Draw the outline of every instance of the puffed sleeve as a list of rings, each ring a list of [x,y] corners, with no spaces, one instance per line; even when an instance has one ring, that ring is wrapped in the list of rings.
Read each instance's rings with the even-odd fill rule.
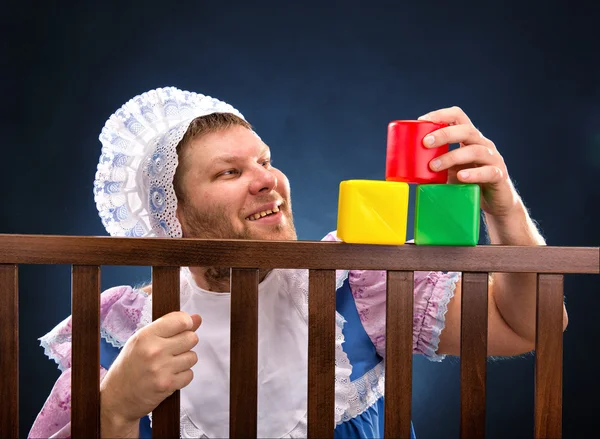
[[[446,356],[437,354],[440,336],[445,326],[445,317],[450,299],[454,296],[456,285],[460,277],[460,273],[448,272],[417,271],[414,275],[413,345],[413,353],[422,354],[432,361],[441,361]],[[348,278],[358,313],[364,328],[381,356],[385,357],[386,289],[386,271],[378,271],[354,270],[349,272]],[[325,237],[323,241],[340,241],[333,231]]]
[[[30,438],[65,438],[70,437],[71,391],[71,379],[72,319],[68,317],[47,334],[39,339],[46,355],[57,363],[58,367],[62,372],[55,383],[47,399],[33,424],[28,436]],[[122,347],[130,336],[137,330],[147,296],[143,291],[134,289],[129,286],[121,286],[107,289],[101,294],[100,307],[101,336],[114,347]],[[102,380],[108,371],[100,365],[100,379]]]

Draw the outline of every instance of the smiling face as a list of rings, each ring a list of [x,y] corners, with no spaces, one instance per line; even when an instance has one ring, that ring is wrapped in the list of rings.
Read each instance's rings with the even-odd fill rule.
[[[181,148],[176,178],[179,189],[177,214],[182,226],[184,237],[220,239],[293,240],[297,239],[292,216],[289,181],[283,173],[271,165],[270,149],[247,126],[233,125],[200,135],[190,140]]]

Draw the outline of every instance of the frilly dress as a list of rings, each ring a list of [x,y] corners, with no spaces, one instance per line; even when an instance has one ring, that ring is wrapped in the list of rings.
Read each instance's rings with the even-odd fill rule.
[[[383,436],[386,272],[382,271],[341,271],[336,271],[335,423],[331,430],[335,438],[374,438]],[[308,270],[272,270],[259,286],[258,382],[258,437],[281,438],[302,438],[307,436],[307,410]],[[180,433],[183,438],[228,438],[229,398],[230,294],[210,292],[197,287],[188,268],[181,268],[181,311],[200,314],[204,320],[197,332],[200,340],[194,349],[200,361],[193,367],[194,378],[191,384],[181,390]],[[135,332],[151,322],[151,296],[130,286],[117,286],[104,291],[101,296],[101,380],[122,347]],[[432,361],[441,361],[444,356],[436,353],[449,301],[453,296],[459,273],[416,272],[414,280],[413,349],[414,354],[422,354]],[[29,438],[70,437],[71,318],[69,317],[40,339],[46,355],[55,361],[62,372],[29,432]],[[150,434],[151,414],[140,422],[140,437]],[[338,240],[332,231],[323,240]]]

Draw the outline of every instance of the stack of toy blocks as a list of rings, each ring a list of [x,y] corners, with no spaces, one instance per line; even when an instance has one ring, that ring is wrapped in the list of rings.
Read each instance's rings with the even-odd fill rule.
[[[340,182],[337,234],[343,242],[352,243],[403,245],[406,241],[409,200],[409,184],[416,184],[416,193],[414,223],[414,243],[418,245],[473,246],[478,244],[480,225],[480,187],[476,184],[448,184],[448,171],[435,172],[430,170],[429,164],[435,158],[448,152],[449,145],[428,149],[422,143],[426,135],[447,125],[424,121],[394,121],[389,124],[386,161],[386,181],[364,180],[351,180]]]

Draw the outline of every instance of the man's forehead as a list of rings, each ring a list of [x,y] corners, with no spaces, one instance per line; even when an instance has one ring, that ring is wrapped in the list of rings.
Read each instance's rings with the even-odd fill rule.
[[[256,155],[262,155],[269,152],[269,148],[255,132],[244,127],[236,126],[226,129],[218,130],[198,137],[192,141],[192,150],[195,150],[197,155],[211,162],[218,160],[226,161],[228,157],[240,157]]]
[[[255,147],[240,146],[239,148],[234,148],[230,151],[217,153],[211,160],[213,163],[218,162],[231,163],[246,158],[255,156],[261,156],[270,155],[270,148],[265,144],[261,140],[260,144]]]

